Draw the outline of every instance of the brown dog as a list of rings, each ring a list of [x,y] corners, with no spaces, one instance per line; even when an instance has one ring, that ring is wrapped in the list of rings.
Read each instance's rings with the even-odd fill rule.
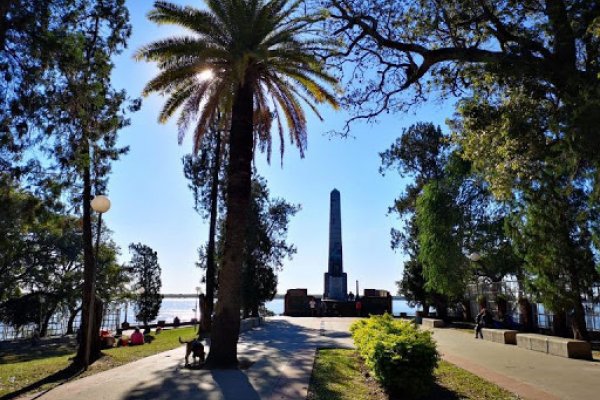
[[[205,361],[205,353],[204,346],[199,339],[194,339],[187,341],[183,341],[180,336],[178,341],[182,344],[186,344],[185,363],[186,366],[190,365],[189,362],[189,357],[191,353],[194,363],[197,365],[196,358],[199,358],[202,363]]]

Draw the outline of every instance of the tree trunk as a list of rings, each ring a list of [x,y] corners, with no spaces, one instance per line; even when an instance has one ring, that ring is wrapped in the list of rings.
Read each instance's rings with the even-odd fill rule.
[[[437,316],[437,318],[441,319],[445,321],[448,320],[448,302],[446,297],[442,295],[436,294],[432,296],[436,310]]]
[[[533,332],[533,319],[531,305],[528,299],[523,297],[518,300],[519,308],[520,321],[524,331],[527,332]]]
[[[92,338],[92,342],[90,354],[91,363],[101,357],[101,342],[99,332],[100,332],[103,316],[103,301],[99,297],[95,296],[94,305],[94,317],[92,331],[93,333]]]
[[[88,354],[86,349],[100,348],[100,340],[98,332],[93,331],[95,292],[96,271],[92,239],[91,202],[91,185],[90,162],[90,153],[87,136],[85,134],[82,139],[83,155],[83,161],[85,165],[83,172],[83,197],[82,201],[83,211],[83,241],[84,263],[84,274],[82,312],[82,322],[81,326],[82,332],[82,338],[76,358],[76,362],[85,368],[95,360],[92,355],[93,351]]]
[[[81,307],[77,307],[79,308],[69,309],[70,314],[67,325],[67,329],[66,334],[73,334],[74,332],[73,324],[78,312],[81,310]]]
[[[429,316],[430,304],[428,303],[422,303],[422,316],[426,318]]]
[[[571,316],[571,327],[573,334],[573,338],[581,340],[588,340],[589,338],[585,318],[585,310],[581,301],[581,297],[575,303],[573,312]]]
[[[471,322],[474,320],[473,319],[470,306],[470,302],[468,299],[464,299],[461,303],[463,320],[466,321]]]
[[[240,321],[241,283],[242,264],[244,257],[245,239],[251,188],[251,165],[253,149],[253,89],[247,85],[238,87],[232,110],[232,122],[230,136],[230,147],[226,199],[227,211],[225,231],[225,241],[223,261],[219,275],[219,300],[216,306],[216,313],[211,334],[211,346],[206,365],[211,368],[231,368],[237,366],[237,343],[239,335]]]
[[[48,332],[48,327],[50,320],[56,309],[56,306],[53,306],[47,310],[45,314],[43,319],[42,324],[40,331],[40,337],[46,337]]]
[[[552,321],[552,333],[556,336],[567,337],[568,333],[566,317],[566,313],[565,310],[555,311]]]
[[[215,152],[215,164],[212,173],[212,177],[210,201],[210,215],[209,236],[207,252],[206,285],[206,318],[203,319],[203,324],[202,328],[204,332],[210,332],[212,323],[212,315],[214,307],[215,277],[215,245],[216,225],[218,213],[218,203],[219,179],[221,152],[221,132],[217,130],[217,138]]]

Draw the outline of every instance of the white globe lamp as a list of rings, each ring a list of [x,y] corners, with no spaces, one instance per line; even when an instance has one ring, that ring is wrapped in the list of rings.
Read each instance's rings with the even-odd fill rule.
[[[111,203],[108,197],[104,195],[97,195],[92,199],[91,204],[91,206],[93,210],[99,213],[104,213],[108,211],[110,209]]]
[[[476,262],[477,262],[481,259],[481,255],[477,252],[474,252],[470,254],[469,253],[468,257],[471,261]]]

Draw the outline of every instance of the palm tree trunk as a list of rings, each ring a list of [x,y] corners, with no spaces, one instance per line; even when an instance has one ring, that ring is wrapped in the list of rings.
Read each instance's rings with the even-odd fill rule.
[[[215,245],[216,225],[218,210],[219,173],[220,172],[221,146],[221,133],[219,129],[217,136],[215,154],[215,163],[212,175],[210,202],[210,213],[209,236],[207,251],[206,286],[206,307],[201,311],[206,311],[206,315],[203,319],[204,326],[202,327],[205,332],[210,332],[212,323],[211,319],[213,311],[214,305],[215,277]]]
[[[251,188],[251,165],[253,150],[253,95],[252,88],[245,85],[238,88],[232,110],[232,120],[230,136],[230,150],[229,157],[226,204],[227,208],[224,252],[223,261],[219,275],[219,300],[216,306],[216,313],[211,334],[211,346],[206,365],[212,368],[232,368],[237,366],[237,343],[239,335],[240,322],[241,282],[242,264],[244,257],[245,239]]]

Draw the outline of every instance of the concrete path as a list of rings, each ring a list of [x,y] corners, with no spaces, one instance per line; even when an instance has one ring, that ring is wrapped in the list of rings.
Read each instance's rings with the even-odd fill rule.
[[[352,347],[352,342],[347,329],[351,321],[346,319],[290,318],[270,318],[265,325],[241,335],[238,351],[240,361],[251,365],[247,370],[192,370],[183,368],[184,347],[162,353],[110,370],[64,384],[38,397],[43,400],[96,399],[108,400],[171,399],[247,400],[264,399],[302,399],[306,397],[316,349],[322,347]]]
[[[240,336],[239,359],[252,366],[243,371],[231,370],[206,371],[183,369],[183,347],[140,360],[120,367],[62,385],[39,397],[45,400],[59,399],[154,400],[183,398],[190,399],[254,400],[259,399],[305,399],[316,349],[324,347],[353,347],[348,328],[354,318],[291,318],[279,317],[271,319],[263,326]],[[443,358],[493,382],[527,399],[600,399],[600,363],[556,357],[519,348],[475,339],[468,333],[450,329],[434,329],[434,335]]]
[[[596,362],[563,358],[520,348],[513,345],[505,345],[482,340],[477,340],[469,333],[452,329],[434,329],[434,337],[438,344],[438,348],[444,359],[488,380],[493,382],[526,399],[543,399],[547,400],[558,399],[600,399],[600,363]]]

